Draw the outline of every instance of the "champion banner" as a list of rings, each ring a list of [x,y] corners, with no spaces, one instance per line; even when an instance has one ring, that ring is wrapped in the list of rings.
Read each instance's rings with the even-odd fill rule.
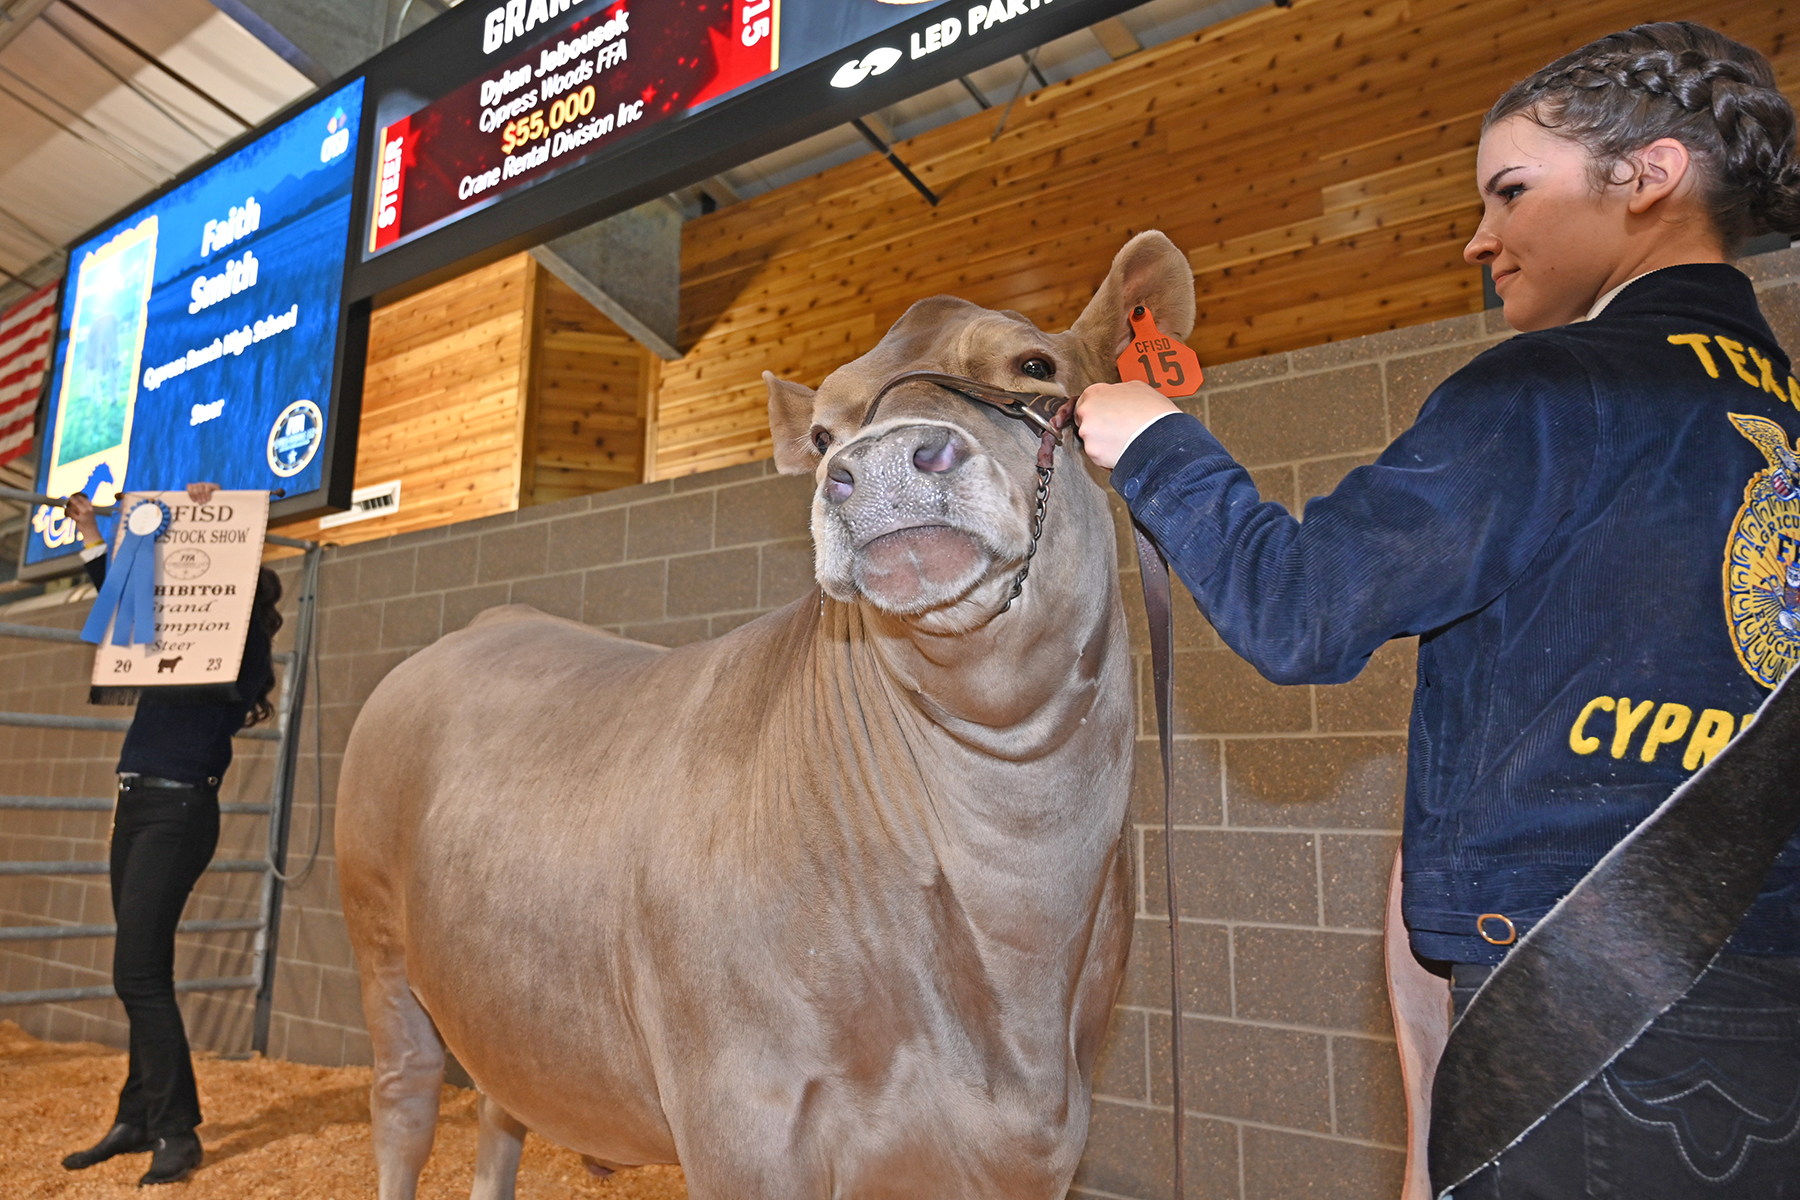
[[[121,531],[110,554],[104,586],[82,636],[96,645],[89,703],[135,702],[144,687],[222,688],[233,697],[250,622],[268,518],[269,492],[246,490],[217,491],[206,504],[195,504],[184,491],[128,492],[121,497]],[[133,550],[132,533],[144,539]]]
[[[20,456],[29,448],[33,436],[36,408],[50,360],[58,312],[57,299],[58,282],[48,284],[0,316],[0,466]]]

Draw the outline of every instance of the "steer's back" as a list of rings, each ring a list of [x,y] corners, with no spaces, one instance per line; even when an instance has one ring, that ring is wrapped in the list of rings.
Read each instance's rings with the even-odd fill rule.
[[[466,824],[480,825],[504,842],[515,819],[534,815],[499,800],[528,782],[551,791],[545,801],[559,803],[568,769],[586,759],[595,729],[620,724],[623,708],[605,701],[630,691],[633,680],[666,651],[551,617],[520,605],[484,611],[468,628],[443,638],[388,673],[361,710],[346,747],[337,818],[341,868],[366,884],[406,877],[417,854],[430,852],[421,835],[445,835]],[[362,909],[362,894],[347,894],[346,901]]]
[[[545,1136],[613,1162],[668,1161],[675,1151],[657,1093],[656,1039],[643,1036],[660,1009],[645,962],[657,956],[654,941],[681,939],[680,912],[663,902],[672,888],[704,890],[691,865],[721,836],[722,814],[755,756],[760,713],[777,657],[766,626],[672,652],[516,607],[493,610],[394,669],[371,696],[350,736],[339,793],[337,845],[346,916],[367,982],[373,964],[394,976],[376,990],[405,986],[423,1004],[446,1042],[490,1096]],[[709,759],[704,774],[691,769],[696,745]],[[609,1114],[598,1141],[595,1111]]]

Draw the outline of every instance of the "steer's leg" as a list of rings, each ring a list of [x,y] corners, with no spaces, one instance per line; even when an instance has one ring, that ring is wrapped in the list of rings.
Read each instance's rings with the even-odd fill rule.
[[[406,983],[403,960],[365,966],[363,973],[363,1003],[373,1051],[374,1081],[371,1093],[372,1133],[379,1180],[379,1200],[414,1200],[419,1176],[432,1147],[445,1061],[443,1045],[432,1022]]]
[[[478,1103],[479,1127],[477,1154],[471,1200],[513,1200],[526,1128],[484,1093]]]

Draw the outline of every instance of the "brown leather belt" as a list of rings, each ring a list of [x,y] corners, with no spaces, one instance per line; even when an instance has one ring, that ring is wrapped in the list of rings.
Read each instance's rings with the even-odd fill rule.
[[[1168,567],[1158,547],[1134,520],[1134,534],[1148,624],[1162,772],[1166,867],[1165,878],[1170,950],[1171,1051],[1173,1090],[1173,1200],[1184,1200],[1184,1092],[1181,1067],[1183,1061],[1180,950],[1173,839],[1174,816],[1172,738],[1172,603]],[[1054,453],[1073,414],[1074,398],[1052,394],[1009,391],[962,376],[923,370],[898,373],[875,392],[859,428],[869,427],[882,400],[896,388],[910,382],[941,387],[1031,425],[1042,432],[1037,460],[1038,483],[1029,549],[1002,612],[1006,611],[1022,589],[1041,534],[1049,487],[1054,471]]]

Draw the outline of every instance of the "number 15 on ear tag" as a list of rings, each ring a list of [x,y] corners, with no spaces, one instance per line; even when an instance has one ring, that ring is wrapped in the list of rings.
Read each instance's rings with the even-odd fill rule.
[[[1160,331],[1156,325],[1153,313],[1145,306],[1139,305],[1132,310],[1129,319],[1133,338],[1117,359],[1120,381],[1142,380],[1169,398],[1187,397],[1197,392],[1203,381],[1203,372],[1197,356],[1186,344]]]

